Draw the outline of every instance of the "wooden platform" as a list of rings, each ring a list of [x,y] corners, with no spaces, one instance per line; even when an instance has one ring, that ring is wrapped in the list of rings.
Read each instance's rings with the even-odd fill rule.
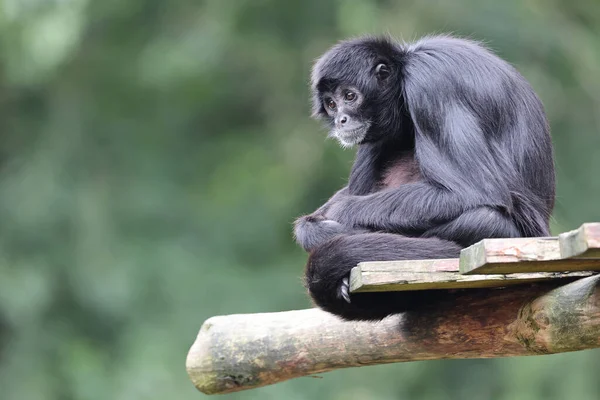
[[[351,271],[350,288],[351,292],[393,291],[498,287],[527,283],[545,280],[586,277],[600,272],[600,223],[586,223],[576,230],[561,234],[557,237],[539,238],[486,239],[462,250],[460,259],[401,261],[373,262],[361,263]]]

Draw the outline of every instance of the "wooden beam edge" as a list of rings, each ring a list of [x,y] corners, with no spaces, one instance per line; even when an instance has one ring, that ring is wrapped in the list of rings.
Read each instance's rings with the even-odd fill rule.
[[[393,271],[369,270],[364,267],[351,272],[351,293],[406,291],[431,290],[470,289],[493,288],[499,288],[513,285],[534,283],[542,281],[560,279],[575,279],[592,276],[596,273],[592,271],[555,272],[518,273],[508,274],[478,275],[464,275],[457,272],[447,272]]]
[[[519,267],[526,267],[525,272],[548,272],[541,267],[542,263],[561,259],[559,242],[557,237],[547,237],[543,238],[519,238],[497,239],[486,239],[466,248],[461,251],[459,270],[462,274],[499,273],[515,273],[524,271],[516,268],[514,264],[519,263]],[[502,271],[497,269],[502,267]]]
[[[562,258],[577,258],[590,259],[600,258],[600,223],[585,223],[577,229],[563,233],[559,235],[560,250]]]

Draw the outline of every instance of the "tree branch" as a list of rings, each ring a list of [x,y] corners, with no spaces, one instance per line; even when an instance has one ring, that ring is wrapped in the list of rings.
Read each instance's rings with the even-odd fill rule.
[[[361,322],[344,322],[334,316],[317,309],[272,313],[220,316],[211,318],[204,323],[188,354],[187,371],[196,387],[206,394],[226,393],[259,387],[298,377],[330,371],[334,369],[406,361],[453,358],[485,358],[559,353],[600,347],[600,274],[568,283],[555,281],[493,290],[473,289],[458,293],[455,302],[425,309],[419,312],[396,315],[377,323]]]

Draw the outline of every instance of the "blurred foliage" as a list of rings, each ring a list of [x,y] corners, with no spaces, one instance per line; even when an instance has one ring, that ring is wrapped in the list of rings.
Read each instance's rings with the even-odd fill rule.
[[[600,3],[595,0],[509,0],[415,1],[135,0],[0,0],[0,398],[4,400],[102,399],[191,399],[199,397],[184,371],[185,355],[203,320],[217,314],[287,310],[310,306],[300,282],[305,256],[291,241],[291,222],[299,214],[311,211],[343,184],[354,155],[325,140],[323,129],[309,118],[307,81],[312,60],[341,38],[366,33],[388,33],[408,40],[432,32],[449,32],[484,40],[528,78],[546,105],[556,149],[558,196],[553,225],[554,233],[577,227],[581,222],[599,220],[600,191]],[[573,399],[600,399],[600,352],[590,351],[576,354],[513,359],[419,362],[331,372],[320,379],[302,379],[220,398],[245,399]]]

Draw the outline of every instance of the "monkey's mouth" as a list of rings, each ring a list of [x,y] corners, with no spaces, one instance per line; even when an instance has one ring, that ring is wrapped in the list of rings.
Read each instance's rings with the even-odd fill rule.
[[[369,128],[369,124],[362,124],[354,128],[338,129],[334,129],[330,134],[330,136],[335,138],[344,147],[349,147],[357,145],[361,143],[364,139],[367,133]]]

